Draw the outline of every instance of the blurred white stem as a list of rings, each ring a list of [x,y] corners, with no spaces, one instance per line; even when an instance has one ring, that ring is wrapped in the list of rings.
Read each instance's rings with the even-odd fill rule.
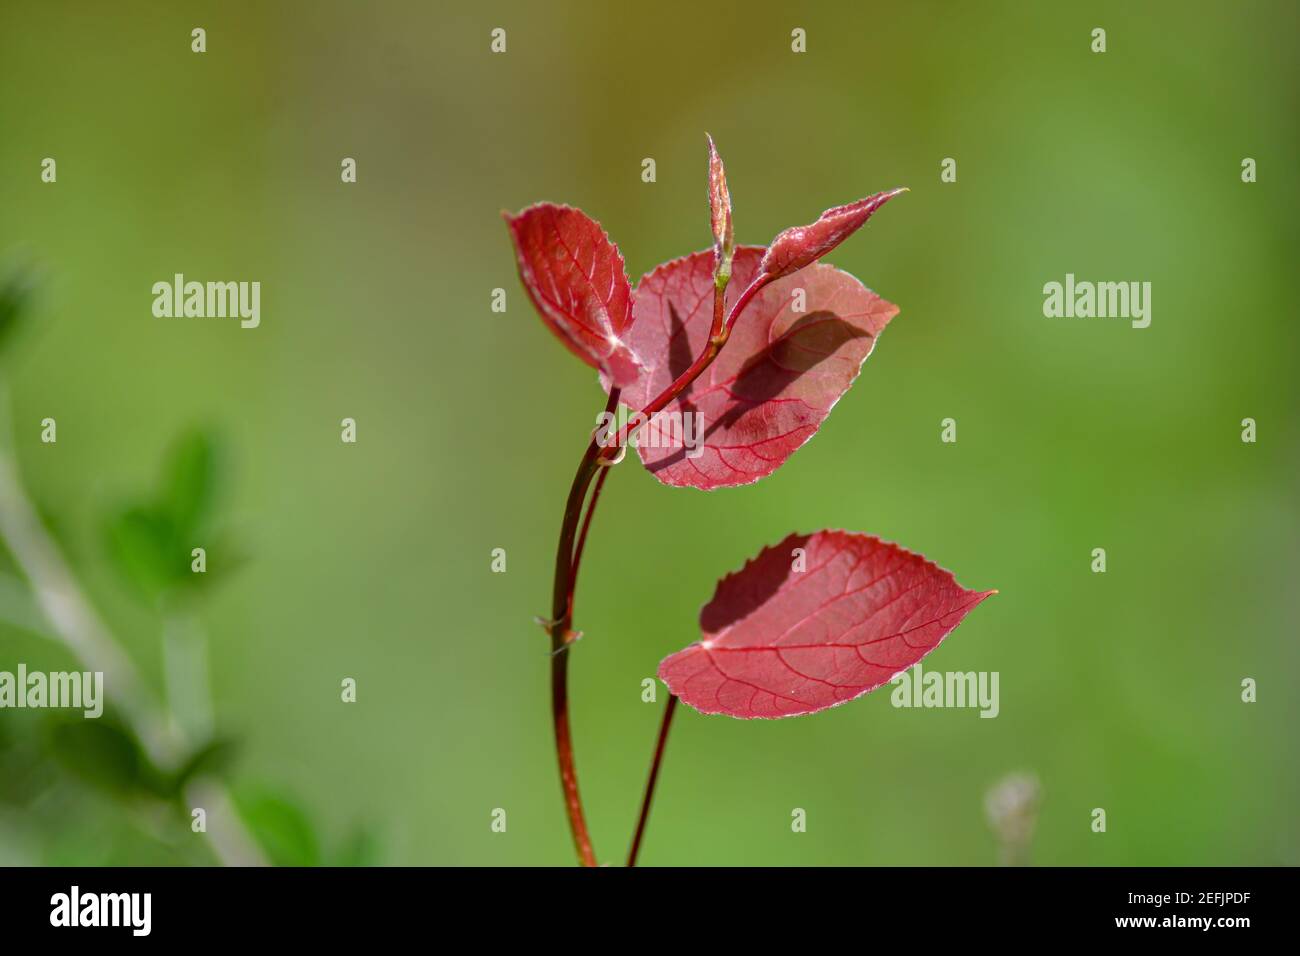
[[[194,740],[205,740],[211,737],[214,723],[208,674],[208,654],[206,636],[196,620],[188,614],[174,613],[164,617],[162,637],[164,673],[168,710],[175,732]]]
[[[226,866],[268,866],[269,862],[243,823],[226,788],[212,779],[197,779],[187,786],[184,795],[189,807],[203,807],[206,811],[207,836],[222,864]]]
[[[169,748],[156,707],[147,699],[137,672],[131,662],[115,643],[91,608],[81,599],[76,583],[25,495],[12,458],[7,449],[0,449],[0,532],[26,577],[39,606],[50,625],[77,658],[91,670],[103,672],[105,681],[132,725],[153,732],[141,736],[142,742],[155,759],[166,759]]]
[[[0,534],[30,585],[53,633],[88,670],[103,672],[106,693],[111,696],[154,761],[164,767],[174,767],[179,757],[179,742],[168,731],[168,717],[153,698],[133,664],[98,617],[26,495],[7,435],[0,435]],[[216,794],[209,809],[207,838],[219,860],[226,865],[263,865],[267,862],[233,810],[223,787],[204,792]],[[9,420],[7,394],[0,393],[0,419],[7,430]],[[197,787],[187,789],[187,798]]]
[[[106,687],[140,737],[141,741],[155,761],[166,762],[175,756],[157,705],[150,700],[132,662],[118,647],[91,607],[82,599],[78,586],[25,494],[8,448],[0,448],[0,533],[26,577],[41,611],[56,635],[89,670],[103,672]]]

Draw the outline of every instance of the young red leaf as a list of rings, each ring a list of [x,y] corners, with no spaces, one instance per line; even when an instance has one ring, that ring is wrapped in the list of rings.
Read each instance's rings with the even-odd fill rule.
[[[958,585],[952,574],[914,553],[866,534],[823,530],[808,536],[792,535],[720,581],[713,598],[701,611],[702,640],[662,660],[658,673],[673,694],[703,714],[720,713],[743,719],[788,717],[817,712],[852,700],[883,684],[927,655],[959,624],[968,612],[995,591],[973,592]]]
[[[776,277],[785,276],[806,266],[825,255],[864,225],[874,212],[892,198],[907,190],[903,187],[876,194],[853,203],[826,210],[814,224],[786,229],[776,237],[768,248],[762,262],[762,272]]]
[[[632,323],[631,291],[621,254],[597,222],[575,208],[543,202],[523,210],[516,216],[504,215],[514,242],[520,276],[528,295],[544,321],[574,354],[619,386],[635,380],[639,372],[639,360],[624,339]]]
[[[664,484],[708,489],[748,484],[773,472],[816,432],[831,410],[856,377],[881,331],[899,310],[846,273],[820,263],[799,274],[771,282],[749,303],[717,359],[685,390],[636,434],[637,449],[645,466]],[[624,390],[622,400],[635,410],[643,408],[671,384],[708,345],[714,289],[712,254],[701,252],[664,264],[640,280],[635,296],[636,323],[627,340],[644,364],[641,375]],[[758,247],[739,247],[734,254],[733,276],[726,293],[729,308],[756,274],[764,251]]]
[[[724,267],[729,275],[729,266],[734,248],[734,233],[731,202],[723,163],[712,138],[708,135],[709,159],[709,194],[711,214],[711,223],[714,240],[715,257],[717,264]]]

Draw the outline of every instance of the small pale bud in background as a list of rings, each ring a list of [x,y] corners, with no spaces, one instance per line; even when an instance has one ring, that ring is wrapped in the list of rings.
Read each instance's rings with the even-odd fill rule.
[[[985,797],[985,812],[988,823],[998,841],[1000,864],[1006,866],[1019,866],[1028,864],[1030,846],[1037,821],[1041,798],[1041,789],[1037,776],[1027,772],[1015,772],[1003,777],[988,790]]]

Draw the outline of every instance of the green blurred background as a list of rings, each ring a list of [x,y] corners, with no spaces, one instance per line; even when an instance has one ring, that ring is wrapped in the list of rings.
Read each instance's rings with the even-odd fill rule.
[[[124,506],[166,492],[167,460],[197,427],[215,435],[224,479],[212,506],[211,580],[180,614],[206,635],[215,729],[236,742],[224,774],[280,863],[563,864],[572,861],[550,735],[546,640],[531,619],[546,610],[562,500],[604,395],[528,309],[499,212],[546,198],[583,207],[620,243],[631,277],[708,243],[704,131],[712,132],[727,162],[739,242],[759,243],[835,204],[899,184],[912,187],[830,257],[903,309],[820,434],[778,473],[754,486],[706,494],[661,486],[631,459],[610,478],[584,564],[571,676],[578,765],[598,856],[615,863],[625,851],[661,710],[640,697],[660,658],[696,639],[696,616],[719,576],[793,530],[866,530],[925,553],[973,588],[1000,588],[926,663],[933,669],[1000,671],[1001,715],[892,709],[887,690],[818,716],[767,723],[679,714],[641,861],[647,864],[990,864],[998,853],[982,809],[987,789],[1012,770],[1036,774],[1043,790],[1032,861],[1045,864],[1271,864],[1299,862],[1296,655],[1300,359],[1294,292],[1297,240],[1297,8],[1294,4],[654,3],[609,9],[590,4],[4,2],[0,9],[0,262],[33,273],[38,284],[1,357],[24,481],[91,598],[157,693],[163,685],[162,631],[177,614],[131,584],[111,543]],[[0,863],[210,862],[187,819],[58,757],[43,713],[0,711]],[[150,285],[178,271],[191,278],[262,281],[262,325],[152,317]],[[1153,324],[1044,318],[1041,286],[1065,276],[1152,282]],[[31,615],[20,568],[7,560],[0,597],[0,670],[74,667]],[[358,160],[358,183],[340,183],[341,158]],[[58,444],[39,442],[44,417],[58,419]],[[357,419],[358,444],[340,442],[341,418]],[[1092,548],[1107,548],[1109,572],[1090,573]],[[958,182],[940,184],[942,158],[958,160]],[[489,311],[492,288],[507,288],[507,314]],[[1258,703],[1240,702],[1242,678],[1259,681]],[[507,53],[488,51],[492,28],[507,29]],[[939,442],[943,418],[958,420],[958,443]],[[1108,833],[1090,832],[1092,808],[1107,809]],[[1257,444],[1239,440],[1245,416],[1260,423]],[[340,703],[342,678],[357,679],[358,702]],[[1242,157],[1258,161],[1258,183],[1240,181]],[[206,28],[208,53],[189,51],[193,27]],[[45,156],[57,158],[58,183],[39,181]],[[791,833],[791,808],[807,810],[807,833]],[[508,573],[489,572],[495,547],[507,549]],[[1089,51],[1096,26],[1107,29],[1108,53]],[[807,30],[807,53],[790,52],[793,28]],[[657,183],[641,182],[642,158],[657,160]],[[507,832],[491,832],[492,809],[508,811]]]

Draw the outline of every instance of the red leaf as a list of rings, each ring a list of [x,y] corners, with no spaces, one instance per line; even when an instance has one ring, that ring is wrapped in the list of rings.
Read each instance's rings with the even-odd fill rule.
[[[816,432],[834,405],[856,377],[882,329],[899,310],[846,273],[822,264],[769,284],[746,307],[718,358],[681,394],[637,433],[638,452],[647,468],[665,484],[709,489],[750,483],[773,472]],[[635,297],[636,323],[627,341],[645,366],[637,380],[624,390],[622,401],[639,410],[663,392],[707,346],[714,290],[711,252],[701,252],[663,265],[640,280]],[[756,246],[736,249],[727,300],[729,307],[755,275],[764,251]],[[697,457],[682,439],[686,411],[702,417],[703,450]],[[805,290],[804,313],[793,313],[795,289]]]
[[[521,280],[533,304],[548,326],[574,354],[621,386],[635,380],[639,372],[637,357],[623,340],[632,323],[631,292],[621,254],[597,222],[578,210],[567,206],[543,203],[525,209],[517,216],[504,215],[513,237]]]
[[[809,225],[790,228],[779,234],[770,245],[763,260],[762,271],[776,277],[785,276],[810,264],[828,253],[865,224],[872,214],[890,199],[907,189],[898,188],[876,194],[853,203],[826,210],[817,221]]]
[[[719,582],[713,599],[700,611],[703,640],[662,660],[658,673],[673,694],[703,714],[721,713],[742,719],[787,717],[817,712],[852,700],[891,680],[936,648],[972,608],[996,591],[975,592],[960,587],[951,574],[913,552],[866,534],[823,530],[809,536],[791,535]],[[793,571],[795,548],[804,548],[804,571]]]

